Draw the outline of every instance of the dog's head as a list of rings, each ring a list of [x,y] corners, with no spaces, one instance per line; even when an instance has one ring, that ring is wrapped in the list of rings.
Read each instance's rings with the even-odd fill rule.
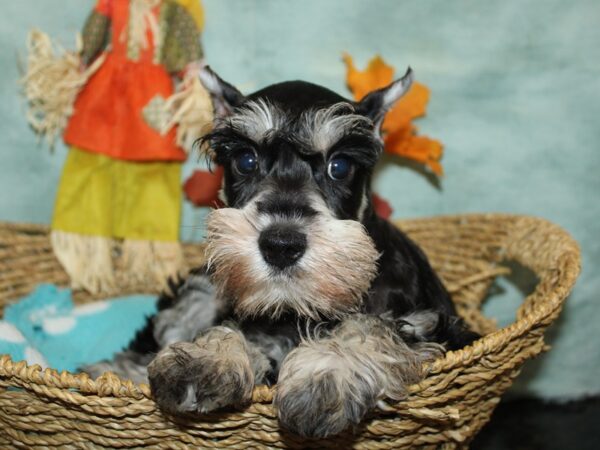
[[[362,300],[377,272],[378,253],[362,223],[372,215],[370,184],[373,169],[383,148],[379,128],[386,112],[408,89],[413,78],[410,69],[403,78],[382,89],[372,92],[359,102],[349,101],[327,89],[313,84],[298,81],[275,84],[246,97],[207,68],[201,74],[201,80],[211,94],[218,117],[214,130],[202,139],[215,161],[224,168],[222,198],[228,207],[213,211],[208,218],[207,252],[209,267],[221,298],[230,303],[238,316],[277,316],[288,310],[309,318],[330,318],[359,309]]]

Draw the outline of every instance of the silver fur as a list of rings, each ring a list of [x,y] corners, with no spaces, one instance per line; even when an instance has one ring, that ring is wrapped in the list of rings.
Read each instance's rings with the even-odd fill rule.
[[[279,129],[283,126],[285,117],[277,107],[261,99],[256,101],[248,101],[232,115],[226,120],[226,124],[243,133],[248,137],[258,143],[260,143],[275,131]]]
[[[311,110],[304,113],[299,122],[298,137],[308,148],[315,152],[325,153],[349,131],[358,127],[368,127],[372,126],[371,122],[364,116],[357,114],[353,114],[354,108],[350,103],[340,102],[329,107]],[[222,126],[231,126],[254,141],[260,143],[274,135],[276,131],[281,130],[286,125],[286,117],[278,107],[263,100],[247,102],[233,114],[219,124]]]
[[[323,153],[325,153],[346,134],[352,129],[362,126],[367,127],[372,124],[366,117],[356,114],[346,114],[355,110],[351,104],[342,102],[333,105],[327,108],[318,109],[310,111],[304,114],[301,121],[302,127],[300,133],[310,145],[313,150]]]
[[[390,323],[374,316],[355,314],[344,320],[331,334],[315,339],[307,339],[291,352],[283,363],[274,403],[278,410],[278,416],[283,425],[301,435],[321,437],[338,433],[353,424],[358,424],[366,412],[384,398],[398,400],[406,396],[406,387],[422,378],[422,364],[439,356],[443,350],[441,346],[430,343],[409,347],[397,334]]]
[[[217,312],[217,303],[215,299],[215,289],[206,275],[198,275],[190,274],[177,293],[178,300],[175,306],[159,312],[154,319],[154,337],[161,348],[165,347],[173,343],[183,341],[192,341],[199,333],[212,325]]]
[[[433,311],[425,310],[423,311],[416,311],[402,317],[401,320],[406,323],[399,330],[404,334],[411,335],[418,340],[424,340],[431,335],[438,324],[439,320],[439,314]]]
[[[380,108],[384,111],[387,111],[394,106],[395,103],[408,92],[414,80],[414,76],[413,71],[409,68],[405,75],[400,79],[395,81],[391,86],[387,87],[383,96],[382,107]]]
[[[246,405],[251,399],[252,391],[255,384],[255,379],[262,380],[265,374],[270,367],[268,359],[253,345],[247,342],[243,334],[234,328],[226,326],[212,327],[203,333],[193,342],[177,342],[160,351],[148,367],[148,373],[153,394],[163,409],[173,413],[197,412],[202,413],[211,411],[227,405]]]

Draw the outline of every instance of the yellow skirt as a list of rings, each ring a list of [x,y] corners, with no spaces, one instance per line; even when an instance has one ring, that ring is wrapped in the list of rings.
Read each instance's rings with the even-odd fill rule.
[[[64,167],[57,194],[52,224],[53,230],[102,237],[136,240],[167,241],[178,241],[179,235],[182,196],[181,191],[181,162],[131,162],[113,159],[103,155],[84,151],[75,147],[71,147]]]

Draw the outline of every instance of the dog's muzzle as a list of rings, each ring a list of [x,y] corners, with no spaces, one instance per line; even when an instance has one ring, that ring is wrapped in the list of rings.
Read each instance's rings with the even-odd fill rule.
[[[319,320],[324,317],[339,317],[359,308],[363,297],[377,273],[378,252],[362,224],[356,221],[335,219],[323,209],[309,218],[259,213],[251,205],[243,209],[223,208],[211,212],[207,221],[207,263],[211,271],[211,279],[217,289],[217,296],[232,306],[236,315],[240,317],[278,317],[286,311],[293,311],[301,316]]]
[[[307,246],[307,238],[305,234],[298,231],[293,228],[280,225],[276,225],[268,228],[260,233],[258,243],[261,254],[263,258],[268,264],[281,270],[296,264],[305,253]]]

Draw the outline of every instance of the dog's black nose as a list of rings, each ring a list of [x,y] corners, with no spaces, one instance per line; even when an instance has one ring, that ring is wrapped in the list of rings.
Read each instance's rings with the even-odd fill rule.
[[[293,265],[301,258],[305,251],[307,246],[307,240],[306,235],[293,229],[284,227],[271,227],[261,232],[258,243],[260,250],[264,259],[267,263],[280,269],[283,269]]]

